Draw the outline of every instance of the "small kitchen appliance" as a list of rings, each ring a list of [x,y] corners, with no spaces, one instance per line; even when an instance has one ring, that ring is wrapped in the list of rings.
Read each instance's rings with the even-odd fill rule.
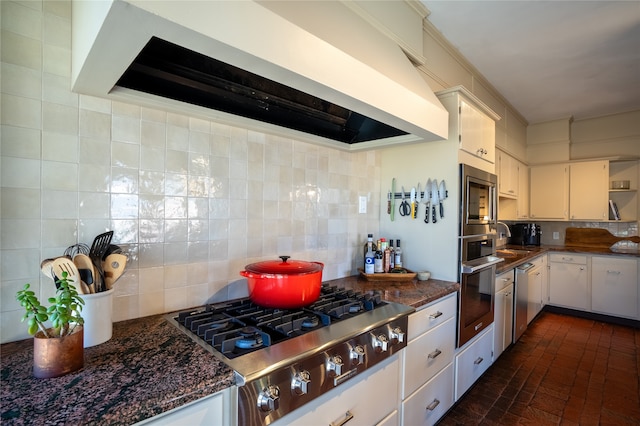
[[[541,242],[541,235],[542,233],[540,225],[533,223],[517,223],[511,226],[511,236],[509,239],[509,244],[527,246],[540,246]]]
[[[314,410],[321,404],[315,399],[339,386],[348,386],[348,381],[400,351],[407,343],[408,315],[415,309],[401,304],[383,301],[379,292],[362,293],[347,289],[323,284],[319,298],[309,306],[293,309],[279,309],[260,306],[248,298],[200,307],[167,315],[168,320],[233,369],[238,387],[238,424],[260,426],[270,424],[307,403]]]

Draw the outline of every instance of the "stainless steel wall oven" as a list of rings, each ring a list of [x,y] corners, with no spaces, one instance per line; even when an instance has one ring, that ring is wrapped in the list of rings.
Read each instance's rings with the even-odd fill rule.
[[[459,281],[461,286],[459,297],[457,346],[461,347],[493,323],[494,319],[495,287],[496,264],[503,260],[495,256],[496,252],[497,196],[496,189],[497,179],[496,175],[462,164],[460,165],[461,201],[459,247],[459,260],[460,268]]]

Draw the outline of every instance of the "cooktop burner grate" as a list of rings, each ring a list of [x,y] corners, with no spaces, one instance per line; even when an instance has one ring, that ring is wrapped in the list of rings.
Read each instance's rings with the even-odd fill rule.
[[[246,299],[207,305],[196,310],[180,312],[174,319],[187,330],[227,357],[234,358],[329,325],[387,304],[381,300],[381,294],[361,293],[332,286],[323,285],[319,300],[304,308],[283,310],[262,307]]]

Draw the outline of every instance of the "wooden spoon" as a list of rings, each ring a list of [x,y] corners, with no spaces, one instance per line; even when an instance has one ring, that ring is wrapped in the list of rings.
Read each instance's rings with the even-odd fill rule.
[[[83,292],[82,285],[78,270],[74,263],[66,257],[59,257],[54,260],[52,269],[55,276],[59,278],[63,277],[63,272],[67,272],[67,279],[72,281],[74,285],[78,290],[79,292]]]
[[[96,275],[92,260],[86,254],[79,253],[74,256],[73,261],[79,271],[81,287],[83,287],[83,290],[87,289],[87,294],[91,293],[95,293],[95,287],[94,283]]]
[[[107,290],[110,290],[123,273],[126,267],[127,259],[127,255],[113,253],[108,255],[103,263],[103,267],[105,278],[105,282]]]

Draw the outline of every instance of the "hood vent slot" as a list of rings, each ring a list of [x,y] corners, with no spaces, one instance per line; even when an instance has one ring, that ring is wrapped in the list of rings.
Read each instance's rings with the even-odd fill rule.
[[[350,144],[403,135],[408,133],[355,112],[295,89],[153,36],[116,84],[118,86],[225,112]]]

